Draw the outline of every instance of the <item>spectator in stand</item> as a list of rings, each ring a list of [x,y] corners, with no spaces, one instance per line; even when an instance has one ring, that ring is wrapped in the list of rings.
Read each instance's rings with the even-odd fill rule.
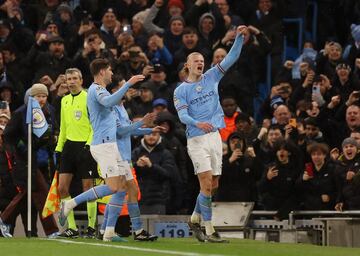
[[[145,29],[144,28],[144,23],[145,19],[149,13],[150,9],[147,9],[140,12],[139,12],[132,17],[132,34],[135,39],[135,43],[141,47],[143,49],[145,49],[147,44],[148,35]]]
[[[324,49],[318,53],[316,60],[317,65],[316,66],[316,74],[322,74],[328,77],[329,78],[331,83],[333,83],[335,79],[336,75],[336,67],[342,60],[342,47],[339,43],[331,41],[326,43]]]
[[[275,147],[276,157],[276,161],[266,166],[262,177],[258,183],[258,189],[261,202],[265,209],[266,210],[274,210],[278,212],[274,215],[274,219],[281,220],[288,217],[289,212],[296,209],[298,205],[297,195],[295,188],[295,182],[299,175],[302,168],[299,165],[295,158],[297,158],[295,146],[289,142],[282,140],[277,141]]]
[[[89,66],[92,61],[97,58],[106,58],[110,60],[108,61],[113,61],[113,56],[110,50],[105,47],[105,43],[103,40],[99,30],[95,29],[91,29],[85,33],[84,38],[84,43],[83,47],[79,49],[74,58],[74,65],[83,73],[84,87],[87,88],[92,82],[92,77]]]
[[[308,146],[307,151],[311,158],[311,162],[305,164],[305,169],[297,181],[296,185],[299,193],[303,198],[303,208],[306,210],[333,210],[335,205],[337,195],[335,171],[335,166],[331,162],[326,159],[329,152],[329,149],[327,145],[323,143],[318,143],[314,142]]]
[[[168,66],[172,64],[173,60],[173,58],[167,47],[164,45],[164,41],[163,37],[156,34],[153,34],[153,35],[149,37],[147,47],[148,45],[146,54],[148,58],[152,64],[160,64]]]
[[[54,109],[47,102],[48,91],[45,85],[41,84],[34,84],[30,90],[30,96],[32,96],[38,101],[40,106],[49,125],[48,130],[39,138],[32,136],[32,148],[33,152],[31,162],[32,160],[32,200],[34,201],[37,211],[41,214],[46,198],[48,191],[48,185],[42,173],[40,172],[39,167],[46,156],[44,153],[44,147],[49,147],[47,153],[54,152],[54,146],[55,137],[58,126],[55,121]],[[1,219],[5,224],[15,214],[17,205],[22,205],[26,204],[27,170],[27,134],[26,123],[24,119],[26,116],[27,106],[24,104],[13,113],[11,121],[8,124],[4,132],[4,142],[11,147],[14,151],[10,153],[15,155],[13,174],[15,178],[14,183],[18,188],[19,193],[15,196],[10,204],[0,215]],[[40,218],[46,235],[48,236],[58,231],[53,215],[46,218]],[[46,161],[49,161],[52,156],[48,154]]]
[[[116,35],[120,32],[121,28],[121,24],[119,20],[117,18],[116,12],[113,8],[109,8],[104,11],[104,13],[102,17],[102,24],[100,28],[101,34],[104,42],[107,48],[111,46],[116,45],[117,43]]]
[[[1,113],[0,116],[0,126],[6,127],[6,126],[9,122],[10,121],[10,117],[9,115],[5,113]]]
[[[219,40],[224,36],[226,31],[225,26],[225,21],[222,14],[219,9],[217,4],[212,0],[197,0],[189,9],[184,15],[186,23],[189,26],[197,27],[199,32],[200,39],[204,45],[210,49],[213,49],[218,40]]]
[[[144,85],[148,86],[152,91],[154,94],[154,98],[163,98],[167,100],[167,102],[172,102],[172,96],[175,89],[175,88],[170,86],[166,81],[166,77],[167,77],[164,66],[160,64],[156,64],[154,65],[153,66],[153,71],[150,72],[150,78],[148,81],[144,82]]]
[[[341,103],[350,96],[351,92],[360,90],[360,82],[359,78],[354,75],[351,68],[349,64],[343,61],[341,61],[336,67],[336,73],[334,81],[331,83],[332,87],[331,86],[330,92],[331,96],[340,95]]]
[[[154,93],[152,88],[148,83],[144,83],[140,85],[140,93],[139,97],[134,97],[131,101],[127,102],[126,107],[131,117],[139,116],[143,116],[147,113],[151,112],[153,107],[152,104],[154,97]]]
[[[256,181],[261,177],[262,167],[256,159],[255,153],[253,148],[247,146],[246,141],[240,134],[235,132],[235,133],[230,134],[227,141],[229,152],[223,156],[223,168],[222,175],[219,182],[219,188],[216,197],[217,201],[238,202],[257,202]]]
[[[239,16],[233,13],[233,10],[230,10],[230,7],[227,0],[215,0],[215,2],[217,5],[220,12],[223,16],[223,17],[225,24],[226,29],[228,29],[232,26],[236,26],[243,25],[244,23],[243,19]]]
[[[133,150],[132,155],[132,161],[136,170],[139,187],[142,194],[141,200],[139,203],[140,209],[143,214],[165,214],[167,201],[170,199],[170,180],[178,170],[172,155],[163,145],[161,141],[160,133],[156,132],[149,135],[144,135],[144,137],[141,141],[141,145]]]
[[[219,130],[223,143],[227,141],[230,134],[236,131],[236,127],[235,122],[236,119],[239,114],[239,109],[234,98],[231,96],[226,96],[222,98],[221,103],[222,108],[224,112],[224,115],[225,127]]]
[[[148,76],[152,70],[151,68],[146,66],[150,66],[148,58],[139,45],[134,44],[129,47],[127,51],[123,51],[120,56],[115,68],[115,73],[121,73],[122,76],[127,79],[136,74],[143,74],[146,76]]]
[[[253,120],[251,120],[250,116],[245,113],[240,112],[235,119],[235,122],[236,130],[245,140],[246,141],[246,145],[252,145],[253,141],[257,138],[259,131],[255,124]]]
[[[209,48],[203,45],[202,44],[199,39],[198,33],[196,29],[192,27],[185,27],[182,36],[182,44],[180,48],[175,52],[174,57],[174,65],[176,68],[178,64],[182,62],[186,62],[186,58],[190,53],[195,52],[199,52],[204,56],[205,60],[205,64],[209,64],[210,50]]]
[[[268,130],[265,126],[260,129],[264,132],[260,132],[257,139],[253,141],[253,145],[257,159],[258,160],[265,166],[267,166],[271,163],[275,162],[276,158],[276,151],[275,146],[277,141],[282,140],[284,137],[282,132],[282,128],[278,125],[277,124],[273,124],[268,127]],[[265,141],[261,141],[265,135]]]
[[[338,192],[336,204],[335,208],[337,211],[348,210],[360,210],[360,178],[360,164],[359,145],[357,141],[353,138],[348,138],[343,141],[342,146],[342,150],[343,154],[339,159],[339,164],[336,170],[336,179],[338,188]]]
[[[243,48],[239,59],[229,70],[221,81],[221,95],[236,95],[236,101],[241,110],[249,115],[253,115],[253,100],[257,92],[258,83],[265,81],[265,74],[266,66],[265,57],[271,48],[270,42],[263,32],[253,26],[249,26],[249,30],[245,36]],[[221,40],[218,46],[223,48],[229,50],[235,37],[235,31],[231,28]]]
[[[279,70],[281,66],[281,61],[283,49],[283,42],[284,38],[283,33],[283,27],[281,14],[279,12],[273,5],[273,0],[258,0],[257,10],[253,13],[251,18],[249,24],[257,28],[265,33],[269,37],[271,44],[271,52],[272,72],[272,76],[275,77]]]
[[[171,13],[171,17],[168,19],[165,15],[158,15],[161,7],[163,6],[163,0],[156,0],[150,9],[149,13],[146,17],[144,23],[144,27],[147,33],[157,33],[164,34],[164,43],[168,48],[172,55],[180,48],[181,42],[181,37],[183,30],[185,26],[185,21],[181,14],[175,14],[184,9],[184,6],[181,1],[177,0],[173,0],[168,2],[169,12]],[[156,17],[160,16],[161,20],[158,23],[160,26],[154,24],[153,22]],[[163,23],[163,26],[160,25]]]
[[[291,119],[291,113],[289,109],[286,105],[280,105],[275,109],[274,114],[273,122],[277,124],[284,129],[284,128],[289,122],[290,117]]]
[[[177,173],[173,172],[173,174],[170,180],[170,188],[171,195],[170,199],[167,204],[167,214],[176,214],[180,212],[185,213],[187,212],[187,205],[188,193],[187,189],[188,181],[188,177],[193,174],[188,172],[186,167],[187,155],[186,150],[178,138],[179,134],[181,137],[185,131],[179,127],[179,123],[177,123],[175,118],[172,114],[167,111],[162,111],[164,112],[159,113],[156,120],[156,124],[164,128],[160,138],[162,138],[161,142],[167,150],[169,150],[173,157],[175,161],[177,168]],[[157,101],[155,99],[154,103]]]
[[[6,108],[3,106],[9,113],[7,114],[10,114],[10,111],[14,111],[18,105],[21,101],[19,98],[19,102],[16,102],[16,98],[17,98],[14,92],[14,90],[10,83],[6,82],[2,83],[0,83],[0,101],[5,101],[7,105]]]
[[[351,131],[350,137],[354,139],[355,139],[359,146],[360,144],[360,127],[357,127]]]
[[[15,97],[17,101],[22,100],[24,95],[25,89],[27,89],[28,85],[31,81],[31,75],[27,68],[26,69],[26,64],[24,60],[20,54],[13,45],[9,44],[5,44],[1,46],[1,51],[3,59],[3,63],[5,66],[6,79],[12,84],[14,88],[13,88],[16,93]]]
[[[59,36],[52,36],[48,37],[48,35],[44,33],[41,33],[37,41],[32,47],[27,56],[27,60],[28,64],[34,72],[34,81],[38,81],[42,76],[47,75],[54,81],[59,75],[64,73],[66,69],[70,67],[72,62],[66,55],[64,45],[64,40]],[[48,48],[45,52],[40,50],[46,42],[48,44]]]

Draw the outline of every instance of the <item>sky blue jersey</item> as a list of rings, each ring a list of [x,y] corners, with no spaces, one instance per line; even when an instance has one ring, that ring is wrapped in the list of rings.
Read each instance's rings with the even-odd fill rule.
[[[131,135],[138,136],[152,133],[152,128],[140,128],[144,124],[142,121],[134,122],[134,123],[130,120],[127,112],[122,104],[114,106],[114,111],[116,119],[117,134],[117,145],[119,149],[120,154],[125,161],[131,162]]]
[[[198,122],[208,122],[214,127],[214,131],[220,128],[225,127],[224,118],[223,119],[224,114],[219,101],[218,84],[224,74],[236,61],[240,55],[243,42],[243,35],[237,35],[234,44],[229,52],[221,63],[217,64],[202,75],[200,80],[196,82],[184,82],[177,87],[174,92],[174,104],[178,113],[181,122],[186,125],[186,134],[187,138],[203,135],[206,133],[196,126]]]
[[[111,95],[105,88],[95,83],[92,83],[88,90],[87,105],[91,124],[94,132],[93,136],[92,145],[96,145],[104,143],[116,142],[116,120],[113,107],[118,104],[130,86],[129,82],[124,84],[118,91]]]

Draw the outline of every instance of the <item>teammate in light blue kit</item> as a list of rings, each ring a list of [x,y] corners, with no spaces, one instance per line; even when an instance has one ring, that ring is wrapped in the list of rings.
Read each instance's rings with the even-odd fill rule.
[[[102,176],[105,180],[106,185],[97,186],[81,194],[76,197],[61,204],[61,208],[59,216],[59,221],[61,225],[65,224],[66,217],[71,210],[79,204],[86,201],[91,201],[108,195],[113,194],[108,205],[108,217],[103,240],[106,241],[121,241],[115,232],[115,226],[118,216],[122,209],[124,198],[126,194],[125,189],[126,182],[125,178],[128,168],[128,163],[122,159],[117,146],[116,139],[116,120],[113,107],[118,104],[130,86],[145,79],[143,75],[138,75],[131,77],[127,83],[118,91],[112,95],[104,88],[112,81],[112,73],[109,61],[105,59],[95,59],[90,65],[91,72],[94,77],[94,83],[89,87],[87,102],[91,124],[93,128],[94,134],[90,149],[91,153],[98,164],[100,168]],[[135,240],[146,240],[151,236],[143,229],[141,234],[135,234]]]
[[[181,122],[186,125],[187,145],[189,154],[194,166],[195,173],[198,177],[200,185],[200,192],[197,198],[195,208],[190,220],[189,225],[194,232],[197,239],[202,242],[206,241],[213,242],[228,242],[219,236],[211,223],[212,217],[211,201],[212,191],[218,187],[218,180],[221,174],[222,164],[222,144],[220,135],[217,129],[225,127],[224,120],[224,114],[219,101],[218,84],[226,71],[236,62],[240,55],[244,37],[248,33],[246,25],[237,27],[237,35],[233,46],[224,60],[203,74],[204,64],[204,58],[199,52],[193,52],[187,57],[187,61],[184,66],[185,70],[188,74],[187,80],[178,86],[174,93],[174,104],[177,110]],[[200,217],[204,221],[206,232],[205,236],[201,230],[200,223]]]
[[[127,202],[129,214],[131,219],[132,227],[134,234],[141,234],[143,230],[138,203],[138,189],[131,171],[131,135],[138,136],[152,133],[153,132],[161,132],[164,128],[159,126],[152,128],[141,128],[143,125],[148,126],[154,121],[156,117],[155,113],[148,113],[139,122],[132,123],[122,102],[114,107],[114,113],[116,118],[117,136],[117,145],[123,160],[128,162],[129,166],[125,175],[126,179],[126,190],[128,194],[128,200]],[[103,233],[105,229],[108,217],[109,208],[107,204],[104,216],[104,221],[99,233]],[[119,82],[118,86],[114,87],[110,92],[115,92],[121,85],[125,84],[125,80]],[[156,236],[150,234],[149,240],[157,240]]]

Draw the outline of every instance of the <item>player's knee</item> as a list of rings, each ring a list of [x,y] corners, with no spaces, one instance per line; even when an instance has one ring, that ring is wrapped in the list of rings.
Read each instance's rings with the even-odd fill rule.
[[[137,188],[135,183],[133,183],[131,182],[127,184],[127,190],[130,202],[131,201],[136,201],[138,196],[138,188]]]

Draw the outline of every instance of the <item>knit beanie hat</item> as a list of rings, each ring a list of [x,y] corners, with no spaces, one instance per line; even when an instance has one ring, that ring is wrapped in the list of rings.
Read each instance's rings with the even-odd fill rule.
[[[182,22],[184,27],[185,27],[186,23],[185,25],[185,21],[183,17],[179,15],[175,15],[177,16],[172,16],[169,21],[169,27],[174,21],[178,20]]]
[[[182,0],[169,0],[168,4],[167,6],[169,10],[172,6],[175,6],[179,8],[180,8],[183,12],[185,8],[183,3]]]
[[[356,42],[360,42],[360,25],[352,24],[351,27],[351,32],[352,36]]]
[[[143,24],[145,19],[148,15],[150,11],[150,8],[147,8],[149,9],[145,9],[144,11],[141,11],[135,14],[132,19],[133,21],[137,21],[141,23],[142,24]]]
[[[30,92],[30,96],[35,96],[39,94],[44,94],[48,96],[48,91],[47,87],[43,84],[39,83],[34,84],[31,88]]]
[[[354,138],[349,137],[345,139],[344,140],[342,143],[342,148],[349,144],[350,144],[357,147],[358,148],[359,148],[359,144],[357,142]]]

